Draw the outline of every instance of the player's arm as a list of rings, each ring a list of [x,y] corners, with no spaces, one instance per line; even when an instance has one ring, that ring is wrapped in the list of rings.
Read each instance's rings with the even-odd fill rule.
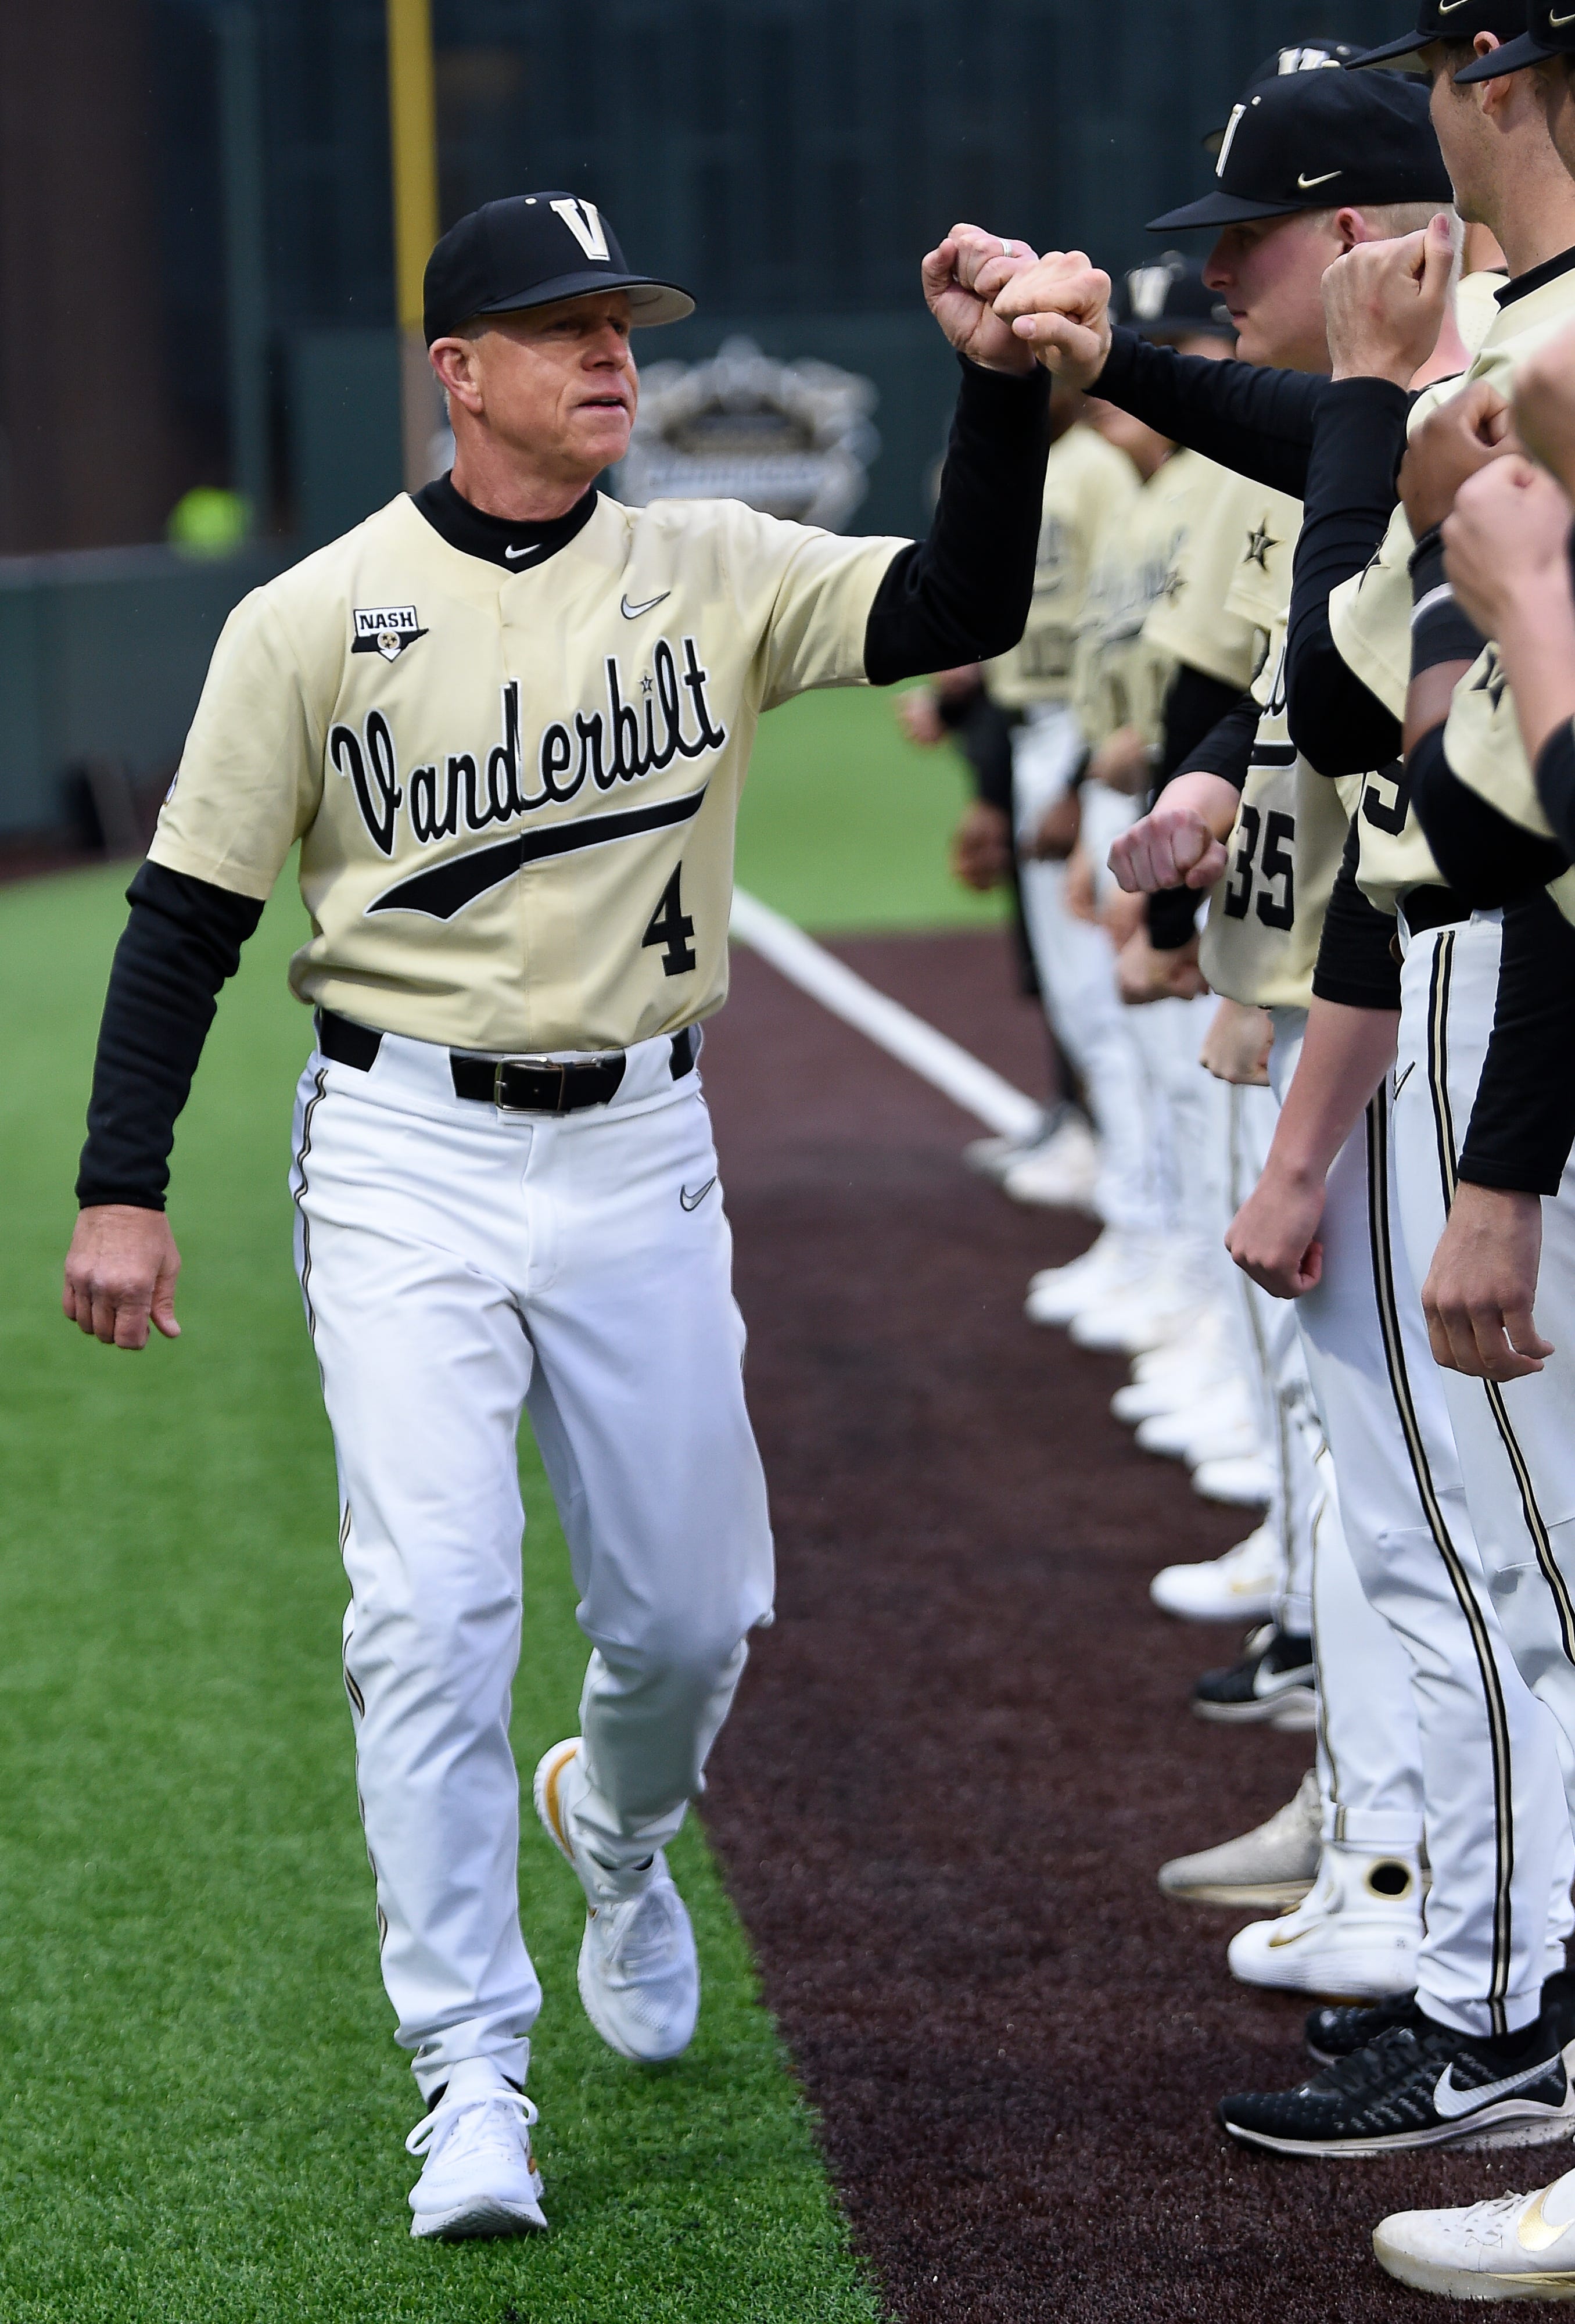
[[[1212,887],[1227,868],[1226,844],[1236,823],[1260,714],[1257,702],[1244,695],[1186,755],[1186,764],[1165,786],[1151,810],[1118,836],[1110,851],[1110,868],[1122,889],[1150,895],[1172,888],[1196,893]]]
[[[1539,893],[1505,909],[1494,1026],[1458,1168],[1459,1185],[1422,1294],[1435,1360],[1471,1376],[1505,1382],[1541,1370],[1552,1348],[1538,1334],[1533,1312],[1542,1243],[1541,1197],[1556,1194],[1575,1139],[1575,1080],[1566,1069],[1570,1027],[1575,1017],[1575,931],[1545,894]]]
[[[1127,410],[1174,441],[1188,446],[1232,471],[1300,498],[1314,412],[1328,383],[1311,375],[1182,355],[1109,322],[1110,279],[1081,253],[1050,253],[1034,265],[1016,271],[995,297],[995,309],[1055,375]]]
[[[1163,709],[1161,750],[1151,807],[1156,805],[1182,769],[1197,764],[1207,766],[1208,738],[1225,718],[1244,718],[1250,697],[1239,688],[1184,662],[1179,664],[1166,690]],[[1148,949],[1156,955],[1184,952],[1196,945],[1196,891],[1164,889],[1148,895],[1144,924]],[[1163,962],[1156,960],[1156,977],[1163,972]]]

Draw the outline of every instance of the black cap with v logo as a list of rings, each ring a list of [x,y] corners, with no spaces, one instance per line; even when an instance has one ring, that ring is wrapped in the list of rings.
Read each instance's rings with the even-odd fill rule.
[[[694,311],[694,299],[681,288],[629,270],[612,227],[592,200],[559,192],[545,191],[493,201],[459,219],[438,242],[427,264],[424,283],[424,327],[428,345],[479,315],[515,311],[600,291],[622,290],[629,294],[633,325],[678,320]]]
[[[1380,65],[1400,69],[1414,69],[1421,64],[1420,50],[1433,41],[1470,43],[1479,31],[1489,32],[1503,42],[1524,32],[1527,22],[1526,0],[1421,0],[1415,32],[1365,51],[1348,60],[1350,70]]]
[[[1409,202],[1451,203],[1454,196],[1431,121],[1427,88],[1392,74],[1355,75],[1340,70],[1296,71],[1251,88],[1232,111],[1216,163],[1216,189],[1202,198],[1149,221],[1150,230],[1166,232],[1341,207]]]

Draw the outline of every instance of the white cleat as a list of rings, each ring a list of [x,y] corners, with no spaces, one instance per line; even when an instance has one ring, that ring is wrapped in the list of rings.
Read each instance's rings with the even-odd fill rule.
[[[1154,1281],[1122,1288],[1081,1310],[1067,1327],[1074,1343],[1086,1349],[1136,1356],[1185,1337],[1201,1321],[1202,1307],[1193,1287],[1163,1277]]]
[[[1156,1575],[1148,1587],[1151,1600],[1160,1609],[1178,1618],[1194,1620],[1240,1620],[1249,1623],[1262,1622],[1269,1617],[1282,1578],[1283,1560],[1277,1537],[1270,1526],[1264,1524],[1220,1558],[1202,1563],[1167,1566]]]
[[[1138,1425],[1136,1439],[1140,1449],[1155,1454],[1185,1461],[1193,1468],[1211,1461],[1254,1457],[1263,1452],[1261,1429],[1246,1391],[1231,1386],[1202,1397],[1169,1413],[1156,1415]]]
[[[1192,1489],[1204,1499],[1230,1506],[1245,1507],[1266,1504],[1271,1499],[1276,1482],[1268,1461],[1260,1456],[1213,1461],[1194,1466],[1192,1475]]]
[[[1081,1115],[1072,1112],[1036,1146],[1006,1168],[999,1183],[1012,1200],[1030,1205],[1091,1210],[1101,1170],[1100,1150],[1091,1130]]]
[[[1232,1974],[1243,1983],[1341,2000],[1375,2001],[1415,1988],[1416,1956],[1422,1935],[1422,1877],[1415,1849],[1377,1850],[1325,1843],[1314,1884],[1303,1901],[1276,1920],[1251,1923],[1230,1941],[1226,1959]]]
[[[453,2240],[515,2236],[547,2228],[540,2201],[543,2187],[531,2146],[530,2131],[538,2117],[536,2107],[505,2078],[491,2060],[465,2061],[455,2068],[438,2102],[405,2141],[409,2153],[427,2158],[420,2177],[409,2197],[412,2237]]]
[[[1292,1801],[1251,1831],[1213,1848],[1169,1861],[1158,1872],[1158,1884],[1163,1893],[1186,1901],[1239,1908],[1294,1906],[1308,1894],[1319,1868],[1322,1807],[1315,1774],[1310,1769]]]
[[[1543,2189],[1527,2194],[1509,2193],[1461,2208],[1400,2212],[1383,2219],[1373,2234],[1374,2252],[1381,2268],[1411,2288],[1464,2301],[1575,2301],[1575,2172],[1570,2172]]]
[[[590,1855],[578,1840],[574,1822],[575,1800],[584,1783],[577,1736],[553,1748],[538,1765],[534,1784],[535,1805],[546,1831],[577,1874],[587,1899],[587,1918],[578,1961],[577,1986],[588,2017],[606,2044],[636,2063],[659,2063],[676,2058],[688,2047],[696,2027],[699,2002],[699,1970],[691,1922],[659,1849],[640,1872],[619,1871]]]
[[[1064,1266],[1039,1270],[1030,1279],[1025,1305],[1029,1320],[1047,1326],[1064,1325],[1089,1303],[1110,1295],[1118,1286],[1139,1280],[1148,1255],[1133,1248],[1128,1239],[1108,1228],[1084,1253]]]
[[[1049,1116],[1044,1116],[1027,1138],[1003,1133],[974,1139],[964,1147],[961,1156],[966,1169],[1000,1184],[1009,1168],[1036,1150],[1049,1131]]]

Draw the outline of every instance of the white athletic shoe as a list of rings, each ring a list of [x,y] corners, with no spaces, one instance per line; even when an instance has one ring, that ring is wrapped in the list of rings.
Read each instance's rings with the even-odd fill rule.
[[[613,2051],[636,2062],[658,2063],[677,2057],[693,2040],[699,2007],[699,1972],[692,1925],[660,1850],[637,1873],[615,1871],[590,1855],[578,1840],[574,1822],[575,1800],[584,1783],[577,1736],[553,1747],[537,1766],[534,1801],[544,1828],[576,1871],[586,1896],[587,1916],[576,1975],[582,2001],[595,2030]]]
[[[1575,2301],[1575,2170],[1530,2194],[1508,2193],[1461,2208],[1402,2212],[1385,2218],[1373,2233],[1373,2248],[1381,2268],[1410,2287],[1465,2301]]]
[[[1299,1904],[1311,1888],[1318,1869],[1321,1844],[1322,1806],[1315,1773],[1309,1769],[1294,1798],[1266,1822],[1237,1839],[1165,1864],[1158,1873],[1158,1885],[1165,1895],[1202,1904],[1235,1907],[1288,1907]]]
[[[1260,1526],[1234,1548],[1213,1561],[1168,1566],[1155,1576],[1148,1588],[1151,1600],[1160,1609],[1184,1619],[1262,1622],[1270,1615],[1282,1576],[1283,1560],[1277,1536],[1267,1524]]]
[[[1121,1288],[1077,1313],[1067,1328],[1074,1343],[1085,1349],[1137,1355],[1185,1336],[1201,1319],[1202,1309],[1195,1288],[1162,1269],[1144,1283]]]
[[[1228,1505],[1247,1507],[1266,1504],[1272,1498],[1275,1480],[1268,1462],[1260,1454],[1252,1457],[1214,1461],[1194,1466],[1192,1474],[1192,1489],[1204,1499]]]
[[[1038,1146],[1006,1168],[1000,1183],[1010,1199],[1031,1205],[1091,1210],[1101,1168],[1099,1148],[1091,1130],[1081,1115],[1072,1111]]]
[[[1091,1301],[1110,1294],[1118,1285],[1138,1279],[1150,1260],[1149,1253],[1113,1229],[1106,1229],[1082,1255],[1064,1266],[1038,1270],[1030,1279],[1024,1310],[1031,1321],[1049,1326],[1064,1325]]]
[[[1045,1115],[1027,1137],[1001,1134],[973,1139],[962,1148],[962,1158],[966,1168],[999,1184],[1011,1166],[1031,1154],[1042,1143],[1050,1128],[1050,1116]]]
[[[410,2194],[413,2237],[451,2240],[518,2236],[546,2228],[547,2222],[540,2206],[542,2181],[535,2163],[530,2133],[538,2117],[536,2107],[488,2059],[464,2061],[456,2067],[438,2102],[405,2141],[409,2153],[426,2157],[420,2178]]]
[[[1340,1844],[1324,1844],[1314,1885],[1303,1901],[1277,1920],[1251,1923],[1230,1941],[1226,1958],[1232,1974],[1243,1983],[1341,1999],[1373,2001],[1415,1988],[1416,1956],[1422,1935],[1422,1877],[1415,1849],[1382,1852]]]
[[[1205,1397],[1245,1398],[1251,1394],[1246,1379],[1229,1360],[1201,1342],[1197,1334],[1189,1334],[1134,1360],[1132,1379],[1113,1395],[1110,1408],[1114,1418],[1135,1428],[1149,1418],[1175,1416]]]
[[[1170,1412],[1156,1414],[1138,1425],[1136,1440],[1142,1450],[1162,1456],[1184,1460],[1193,1468],[1214,1460],[1250,1458],[1263,1453],[1262,1434],[1255,1409],[1244,1385],[1215,1390]]]

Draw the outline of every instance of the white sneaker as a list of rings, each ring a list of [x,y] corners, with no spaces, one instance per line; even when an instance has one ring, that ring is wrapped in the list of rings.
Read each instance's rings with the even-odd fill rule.
[[[1006,1168],[1000,1182],[1009,1198],[1031,1205],[1091,1210],[1101,1168],[1099,1148],[1091,1130],[1081,1115],[1070,1113],[1038,1146]]]
[[[465,2061],[456,2067],[438,2102],[405,2141],[408,2153],[427,2158],[419,2179],[410,2193],[413,2237],[451,2240],[517,2236],[547,2228],[540,2203],[543,2188],[529,2135],[538,2117],[537,2109],[490,2059]]]
[[[1124,1288],[1082,1310],[1073,1317],[1068,1328],[1074,1344],[1092,1351],[1121,1352],[1134,1356],[1185,1336],[1200,1319],[1201,1308],[1194,1288],[1162,1273],[1143,1284]]]
[[[1024,1159],[1044,1141],[1051,1124],[1046,1114],[1027,1136],[999,1134],[973,1139],[962,1148],[962,1158],[968,1170],[999,1183],[1015,1162]]]
[[[1251,1392],[1243,1376],[1226,1360],[1216,1360],[1211,1351],[1199,1347],[1193,1334],[1134,1360],[1134,1378],[1112,1396],[1110,1409],[1114,1418],[1135,1428],[1147,1419],[1177,1414],[1203,1397],[1230,1397],[1234,1399],[1248,1397]]]
[[[1320,1863],[1322,1806],[1315,1773],[1309,1769],[1294,1798],[1273,1816],[1249,1832],[1209,1849],[1166,1862],[1158,1872],[1158,1885],[1165,1894],[1189,1901],[1238,1908],[1290,1906],[1299,1904],[1311,1889]]]
[[[1575,2170],[1530,2194],[1509,2193],[1461,2208],[1402,2212],[1384,2218],[1373,2233],[1373,2248],[1380,2267],[1410,2287],[1461,2300],[1575,2301]]]
[[[1150,1600],[1162,1610],[1185,1619],[1263,1621],[1270,1615],[1282,1576],[1283,1559],[1277,1536],[1267,1524],[1260,1526],[1234,1548],[1213,1561],[1168,1566],[1155,1576],[1149,1586]]]
[[[1063,1267],[1038,1270],[1030,1279],[1024,1308],[1029,1321],[1049,1326],[1064,1326],[1085,1305],[1113,1292],[1118,1286],[1138,1278],[1147,1258],[1133,1248],[1130,1240],[1108,1228],[1080,1257]]]
[[[660,1850],[644,1868],[633,1873],[604,1866],[580,1844],[574,1823],[575,1799],[584,1784],[577,1736],[548,1750],[536,1768],[534,1803],[546,1831],[576,1871],[587,1899],[587,1918],[578,1961],[577,1982],[583,2004],[598,2034],[617,2053],[640,2063],[661,2062],[679,2056],[694,2037],[699,2007],[699,1972],[692,1925]]]
[[[1275,1481],[1269,1462],[1260,1454],[1253,1457],[1213,1461],[1195,1466],[1192,1473],[1192,1489],[1202,1498],[1230,1506],[1255,1506],[1266,1504],[1272,1498]]]
[[[1251,1923],[1230,1941],[1226,1958],[1232,1975],[1248,1984],[1342,1999],[1372,2001],[1415,1988],[1416,1956],[1422,1935],[1422,1876],[1416,1849],[1376,1850],[1327,1843],[1322,1849],[1317,1878],[1304,1901],[1277,1920]]]
[[[1243,1387],[1216,1390],[1171,1411],[1154,1415],[1138,1425],[1136,1440],[1142,1450],[1160,1456],[1184,1460],[1193,1468],[1211,1460],[1253,1457],[1263,1451],[1261,1428],[1248,1394]]]

